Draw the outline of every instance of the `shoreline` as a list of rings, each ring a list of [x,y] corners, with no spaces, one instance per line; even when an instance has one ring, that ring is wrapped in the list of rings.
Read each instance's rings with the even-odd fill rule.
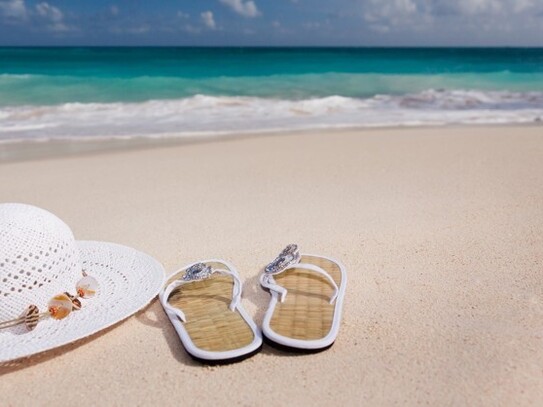
[[[463,124],[459,123],[439,125],[398,125],[371,127],[361,126],[338,128],[326,128],[291,130],[231,133],[194,136],[178,136],[172,135],[152,137],[148,136],[128,137],[122,136],[116,137],[68,139],[38,140],[0,140],[0,164],[14,162],[85,155],[104,154],[111,152],[152,149],[197,144],[204,144],[244,139],[250,139],[274,137],[288,137],[294,135],[316,134],[327,133],[331,135],[350,133],[356,132],[364,134],[373,132],[393,130],[404,131],[423,129],[433,130],[448,129],[493,129],[517,127],[522,128],[543,127],[543,122],[530,122],[528,123],[479,124]]]

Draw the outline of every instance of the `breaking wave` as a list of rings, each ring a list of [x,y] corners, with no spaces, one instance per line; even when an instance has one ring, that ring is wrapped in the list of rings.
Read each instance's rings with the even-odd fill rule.
[[[380,94],[365,98],[338,96],[317,97],[302,99],[286,99],[240,96],[222,96],[198,95],[177,99],[136,102],[90,103],[71,103],[35,106],[6,106],[0,108],[0,141],[25,140],[76,139],[127,137],[196,137],[232,134],[330,128],[467,124],[526,123],[543,120],[543,92],[480,91],[470,90],[430,90],[400,95]]]

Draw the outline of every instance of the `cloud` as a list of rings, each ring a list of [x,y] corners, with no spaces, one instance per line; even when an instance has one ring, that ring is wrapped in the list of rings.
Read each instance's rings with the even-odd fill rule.
[[[63,13],[56,7],[52,6],[45,2],[43,2],[36,5],[36,10],[39,15],[50,20],[54,22],[59,22],[63,20]]]
[[[210,29],[215,29],[216,25],[213,14],[211,11],[206,11],[201,13],[201,18],[204,25]]]
[[[231,8],[235,12],[240,15],[249,18],[253,18],[258,16],[262,14],[258,9],[254,1],[250,0],[249,1],[239,0],[218,0],[223,4]]]
[[[193,34],[197,34],[201,32],[202,31],[201,28],[195,27],[190,24],[186,24],[182,29],[184,31]]]
[[[492,16],[496,17],[494,21],[498,22],[500,20],[508,22],[512,14],[524,14],[525,17],[531,17],[538,8],[543,10],[543,2],[536,0],[459,0],[455,1],[445,0],[432,0],[426,2],[427,8],[430,13],[436,16],[449,15],[463,16],[467,18],[474,17]]]
[[[148,33],[151,29],[150,25],[145,23],[139,25],[128,27],[120,27],[116,26],[109,28],[109,32],[116,34],[122,34],[139,35]]]
[[[138,26],[129,28],[126,31],[127,33],[136,35],[140,34],[144,34],[149,32],[151,28],[148,24],[143,24]]]
[[[382,34],[390,32],[392,28],[396,28],[408,25],[413,25],[413,21],[417,15],[419,10],[417,4],[414,0],[370,0],[362,17],[368,24],[369,29]]]
[[[57,32],[70,31],[71,27],[67,26],[64,22],[64,15],[60,9],[47,3],[48,2],[43,2],[35,5],[36,11],[38,16],[47,21],[47,27],[49,30]]]
[[[400,19],[405,19],[417,12],[417,4],[412,0],[383,0],[385,1],[377,0],[370,0],[366,11],[364,14],[364,20],[370,23],[384,22],[389,21],[393,23]]]
[[[437,34],[449,42],[453,39],[458,38],[467,39],[469,32],[474,40],[489,38],[491,34],[532,30],[541,32],[541,26],[537,19],[538,12],[543,11],[543,1],[538,0],[389,0],[359,0],[359,14],[366,23],[366,29],[381,34],[386,34],[391,39],[396,37],[399,33],[420,37],[419,33],[425,32]],[[470,39],[467,43],[475,43]],[[488,34],[482,34],[483,29]]]
[[[304,22],[303,24],[302,22],[302,27],[308,30],[313,30],[318,29],[321,27],[321,23],[317,22]]]
[[[462,14],[472,15],[481,14],[488,14],[499,13],[502,9],[502,4],[503,0],[461,0],[457,3]]]
[[[521,13],[531,9],[535,7],[537,5],[536,4],[535,0],[518,0],[515,2],[515,6],[514,11],[517,13]]]
[[[114,5],[113,4],[110,8],[110,12],[112,16],[116,16],[118,15],[120,11],[118,6]]]
[[[191,16],[187,13],[185,13],[181,11],[178,11],[177,13],[177,17],[184,19],[187,19]]]
[[[16,20],[26,20],[28,15],[28,14],[24,0],[8,0],[6,1],[0,1],[0,15],[6,18]]]

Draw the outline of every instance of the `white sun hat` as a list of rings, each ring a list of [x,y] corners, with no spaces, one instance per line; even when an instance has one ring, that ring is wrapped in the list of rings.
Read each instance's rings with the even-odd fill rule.
[[[128,317],[144,307],[156,296],[164,283],[165,273],[161,264],[146,254],[118,244],[90,241],[76,241],[70,228],[56,216],[45,210],[30,205],[6,203],[0,205],[0,364],[58,347],[91,335]],[[72,295],[67,309],[65,291]]]

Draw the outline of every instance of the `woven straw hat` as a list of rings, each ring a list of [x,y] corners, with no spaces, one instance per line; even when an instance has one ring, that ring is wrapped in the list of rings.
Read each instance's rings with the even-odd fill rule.
[[[127,247],[111,243],[90,241],[76,241],[69,227],[52,213],[36,207],[22,204],[0,204],[0,322],[18,318],[31,305],[36,305],[40,312],[48,312],[48,304],[52,297],[65,292],[74,293],[76,285],[83,272],[91,276],[98,282],[99,288],[92,298],[81,300],[82,308],[59,320],[52,317],[41,318],[35,328],[30,330],[23,324],[0,329],[0,363],[28,356],[66,344],[91,335],[126,318],[141,309],[157,295],[164,282],[164,270],[160,263],[148,255]]]

